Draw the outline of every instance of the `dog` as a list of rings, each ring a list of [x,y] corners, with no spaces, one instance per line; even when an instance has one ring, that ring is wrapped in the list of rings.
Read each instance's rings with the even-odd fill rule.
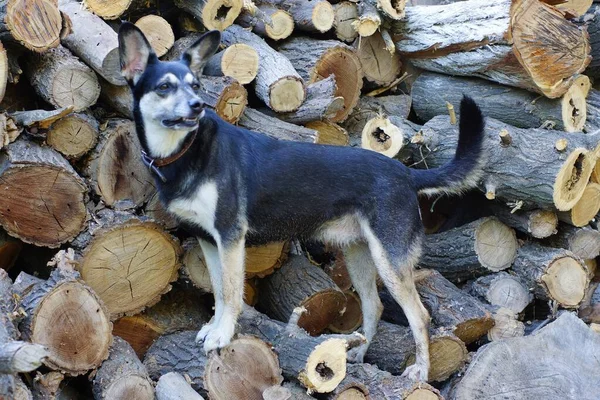
[[[118,31],[122,74],[133,92],[136,129],[143,150],[142,159],[153,172],[161,200],[168,211],[177,217],[182,227],[198,238],[209,272],[215,299],[215,316],[198,333],[196,341],[202,342],[206,352],[224,347],[231,341],[243,302],[245,246],[297,238],[312,239],[336,245],[342,249],[352,283],[362,302],[363,331],[368,343],[349,352],[349,361],[362,362],[365,353],[376,332],[382,309],[376,285],[377,273],[406,314],[416,343],[416,363],[406,369],[403,375],[426,382],[429,369],[428,313],[420,301],[413,278],[413,267],[418,260],[424,235],[418,203],[418,194],[459,193],[476,185],[479,164],[482,156],[484,120],[479,108],[470,98],[463,97],[460,108],[460,132],[455,158],[438,169],[420,170],[410,169],[397,161],[369,150],[278,140],[226,123],[203,104],[199,81],[204,65],[220,46],[219,31],[208,31],[185,51],[178,61],[164,62],[159,60],[141,31],[133,24],[123,23]]]

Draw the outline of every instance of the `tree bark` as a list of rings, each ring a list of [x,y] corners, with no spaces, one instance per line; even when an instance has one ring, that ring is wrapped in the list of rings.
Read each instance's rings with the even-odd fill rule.
[[[557,234],[549,238],[546,243],[552,247],[560,248],[570,250],[573,254],[582,259],[585,260],[593,259],[600,256],[600,231],[590,228],[578,228],[565,224],[560,224]]]
[[[306,128],[282,121],[277,118],[266,115],[254,109],[247,107],[239,121],[239,126],[281,140],[287,140],[314,143],[318,142],[318,131]]]
[[[556,234],[558,225],[558,218],[555,211],[551,210],[542,210],[540,209],[527,211],[517,210],[514,213],[509,207],[498,202],[488,202],[485,206],[491,214],[498,218],[501,222],[523,233],[530,235],[535,238],[540,239],[546,238]]]
[[[157,400],[182,400],[186,399],[191,400],[203,400],[203,397],[194,390],[181,374],[174,372],[169,372],[160,377],[156,386],[156,396]]]

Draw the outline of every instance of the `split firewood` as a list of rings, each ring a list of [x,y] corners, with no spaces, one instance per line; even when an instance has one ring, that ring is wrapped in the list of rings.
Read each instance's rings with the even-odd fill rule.
[[[236,23],[245,28],[251,28],[253,32],[264,38],[268,38],[274,40],[282,40],[288,38],[292,33],[295,26],[294,19],[290,13],[274,6],[269,4],[252,5],[251,7],[246,7],[247,1],[245,1],[245,7],[236,21]]]
[[[56,371],[52,371],[42,375],[40,372],[36,372],[36,375],[33,380],[32,389],[32,398],[36,400],[38,399],[43,400],[55,400],[59,399],[61,382],[62,384],[65,377],[63,373]]]
[[[503,223],[510,227],[539,239],[547,238],[557,233],[558,219],[556,212],[552,210],[511,210],[511,208],[498,202],[488,202],[485,206],[491,213]]]
[[[577,307],[583,298],[590,282],[589,273],[583,261],[567,250],[544,247],[535,243],[528,243],[519,249],[517,258],[513,266],[513,272],[522,279],[539,300],[553,300],[563,307],[570,308]]]
[[[565,18],[563,14],[553,7],[536,0],[520,0],[516,2],[505,0],[490,3],[484,0],[472,0],[437,6],[417,6],[408,8],[405,19],[394,24],[394,33],[402,38],[395,43],[402,56],[409,58],[415,66],[427,70],[454,75],[477,76],[503,84],[528,89],[554,99],[561,96],[570,88],[576,74],[582,72],[590,61],[587,34]],[[460,17],[469,14],[468,22]]]
[[[216,29],[222,31],[231,26],[241,12],[243,4],[243,0],[204,0],[200,1],[190,0],[175,0],[174,4],[178,7],[194,16],[197,20],[201,21],[203,26],[208,30]]]
[[[360,327],[362,325],[363,319],[361,308],[361,301],[359,296],[354,292],[350,290],[347,290],[343,292],[346,299],[346,303],[342,313],[340,313],[328,327],[328,330],[334,333],[343,334],[348,334],[357,331]]]
[[[362,134],[364,127],[368,121],[381,115],[389,117],[402,118],[407,118],[411,109],[411,96],[407,95],[393,95],[389,96],[375,97],[364,96],[360,99],[357,105],[348,118],[342,125],[348,132],[352,136],[360,138]]]
[[[349,136],[347,131],[339,125],[333,122],[326,120],[320,121],[312,121],[305,124],[306,128],[316,131],[318,135],[316,143],[321,144],[344,146],[349,146]]]
[[[482,218],[463,226],[451,229],[441,233],[427,235],[423,247],[423,255],[418,262],[420,266],[437,270],[448,279],[453,281],[462,282],[475,277],[507,269],[511,266],[517,254],[518,244],[514,230],[493,217]]]
[[[344,106],[344,98],[336,96],[337,87],[334,75],[330,76],[322,80],[313,83],[307,86],[306,93],[306,98],[304,102],[296,111],[285,113],[276,113],[268,109],[262,110],[265,114],[273,116],[290,123],[297,124],[306,124],[313,121],[327,120],[334,117]]]
[[[572,18],[583,16],[590,8],[592,6],[593,0],[541,0],[545,3],[551,5],[555,7],[559,10],[566,14],[567,17]]]
[[[0,34],[9,34],[11,38],[28,49],[39,53],[43,53],[49,49],[58,46],[60,42],[60,34],[63,21],[56,0],[33,0],[29,1],[11,0],[5,0],[0,7],[0,20],[3,22],[0,25]]]
[[[97,367],[108,357],[108,351],[112,338],[108,311],[102,301],[96,294],[81,278],[79,274],[74,268],[74,255],[72,251],[67,252],[63,250],[56,255],[52,263],[56,265],[48,280],[31,287],[29,292],[22,297],[21,305],[25,311],[26,315],[20,324],[20,329],[25,339],[47,347],[49,352],[44,364],[55,370],[72,375],[79,375]]]
[[[467,344],[471,343],[487,333],[493,325],[493,319],[488,307],[474,297],[459,289],[443,277],[439,272],[432,270],[420,270],[415,275],[415,283],[423,303],[429,312],[434,326],[448,329],[457,337]],[[402,310],[385,289],[379,293],[385,308],[381,318],[390,322],[406,325],[407,321]]]
[[[259,0],[260,3],[273,5],[286,11],[291,15],[294,21],[294,25],[296,29],[307,32],[324,33],[330,30],[333,26],[335,16],[333,6],[328,1],[320,0],[313,1],[295,0]]]
[[[586,367],[593,365],[600,356],[600,336],[571,313],[565,312],[555,321],[529,336],[491,343],[476,353],[463,377],[454,388],[449,399],[464,399],[481,400],[504,396],[515,398],[541,398],[551,400],[561,400],[569,397],[576,398],[592,398],[590,394],[600,391],[600,382],[594,378],[596,369]],[[515,382],[521,381],[526,374],[528,384],[515,386]],[[548,378],[548,371],[552,371],[552,377]],[[503,372],[498,374],[498,367]]]
[[[565,224],[561,224],[557,234],[551,237],[547,242],[551,247],[561,248],[570,250],[575,255],[584,260],[594,259],[600,255],[600,231],[589,228],[578,228]]]
[[[22,132],[23,128],[17,126],[14,120],[5,113],[1,113],[0,116],[0,149],[8,145],[16,140]]]
[[[125,314],[133,315],[159,301],[160,296],[171,289],[170,283],[176,279],[180,256],[182,251],[178,242],[155,223],[144,220],[126,212],[103,209],[95,214],[87,231],[81,234],[72,244],[82,251],[82,259],[78,269],[86,283],[95,290],[105,303],[111,318],[115,319]]]
[[[483,166],[484,176],[480,187],[489,199],[497,198],[509,202],[522,202],[522,209],[553,208],[564,211],[570,210],[582,196],[596,162],[595,155],[587,149],[593,149],[600,138],[578,133],[567,134],[563,132],[540,129],[526,129],[516,128],[491,118],[486,118],[484,149],[487,159]],[[416,158],[423,160],[415,167],[422,168],[432,168],[437,167],[451,160],[454,156],[458,135],[458,127],[452,124],[448,116],[436,116],[423,126],[419,138],[413,137],[411,144]],[[566,147],[560,151],[554,147],[559,140],[566,141]]]
[[[314,143],[318,143],[318,131],[288,123],[277,118],[269,116],[254,109],[247,107],[239,121],[238,125],[245,128],[277,139]]]
[[[169,372],[176,372],[188,377],[192,388],[202,394],[209,393],[211,399],[219,400],[240,399],[262,399],[262,392],[272,386],[281,384],[283,380],[276,356],[268,345],[258,338],[247,336],[242,336],[232,341],[229,345],[207,357],[201,347],[195,341],[196,331],[185,331],[180,333],[162,336],[151,346],[146,355],[144,363],[152,379],[156,380],[161,376]]]
[[[259,299],[258,307],[271,317],[286,322],[296,307],[304,307],[307,311],[299,318],[298,325],[312,335],[320,334],[331,324],[344,308],[345,304],[345,298],[343,293],[327,275],[323,270],[313,265],[303,256],[291,256],[285,264],[277,271],[260,282],[259,288],[262,295]]]
[[[98,369],[95,375],[93,383],[93,391],[95,399],[125,399],[135,395],[135,399],[144,400],[154,400],[154,388],[150,380],[145,367],[139,359],[132,348],[126,341],[119,337],[114,337],[110,350],[109,356]]]
[[[155,192],[150,198],[144,208],[144,215],[163,226],[167,230],[175,230],[178,226],[178,222],[175,216],[167,211],[164,206],[160,199],[158,192]]]
[[[279,47],[279,52],[289,59],[300,75],[307,83],[313,83],[334,74],[337,87],[336,96],[344,97],[344,108],[337,113],[330,121],[340,122],[346,119],[358,102],[362,85],[363,71],[358,57],[354,49],[341,42],[333,40],[320,40],[303,37],[296,37],[287,41]]]
[[[113,335],[121,337],[133,347],[138,357],[142,358],[153,342],[161,336],[185,330],[199,330],[203,324],[210,320],[209,312],[201,306],[203,302],[201,293],[194,289],[175,288],[161,298],[160,302],[136,315],[123,317],[113,322]]]
[[[53,123],[46,134],[46,142],[70,160],[75,160],[80,158],[96,146],[98,140],[99,132],[98,122],[91,115],[80,113],[75,113],[64,117]]]
[[[0,199],[0,223],[9,234],[27,243],[54,248],[74,238],[83,228],[87,218],[85,203],[87,196],[87,189],[84,182],[63,157],[49,147],[42,147],[32,142],[21,139],[8,146],[0,162],[2,183]]]
[[[467,285],[466,289],[470,294],[483,300],[494,306],[509,310],[515,314],[521,313],[532,301],[533,297],[528,288],[520,278],[505,272],[499,272],[497,273],[481,277]]]
[[[100,98],[102,102],[110,107],[114,111],[127,118],[133,119],[133,96],[130,87],[126,85],[122,86],[112,84],[101,77],[98,77],[101,88]]]
[[[365,343],[365,337],[357,333],[349,335],[320,335],[316,337],[309,336],[298,324],[298,320],[302,317],[304,310],[300,308],[295,309],[290,315],[289,322],[285,323],[273,320],[249,307],[245,307],[238,321],[242,332],[246,334],[252,334],[272,344],[274,349],[278,355],[283,374],[287,379],[299,381],[302,385],[311,391],[325,393],[333,391],[344,378],[346,373],[347,351],[353,348]]]
[[[157,400],[203,400],[202,396],[196,392],[181,374],[174,372],[170,372],[163,375],[159,378],[155,389]]]
[[[222,42],[229,46],[240,43],[248,45],[254,48],[258,54],[260,62],[256,79],[256,94],[265,104],[275,111],[280,112],[287,112],[297,110],[305,99],[304,82],[289,60],[285,56],[271,48],[263,39],[239,26],[234,25],[222,32]]]
[[[11,269],[14,265],[20,253],[23,246],[22,242],[10,236],[2,229],[0,229],[0,269],[7,271]]]
[[[146,15],[136,21],[135,24],[143,33],[152,47],[158,57],[161,57],[166,54],[173,45],[175,41],[175,37],[170,24],[162,17],[158,15],[153,15]]]
[[[348,1],[342,1],[334,6],[334,28],[337,39],[346,42],[353,42],[355,38],[359,35],[354,26],[354,22],[358,19],[358,8],[355,2]]]
[[[205,76],[199,81],[201,89],[202,98],[205,103],[215,110],[221,118],[230,123],[237,123],[240,118],[243,114],[247,104],[247,98],[248,94],[245,88],[237,81],[233,78],[227,76],[219,77]]]
[[[203,71],[204,75],[215,76],[228,76],[234,78],[241,84],[247,84],[253,81],[258,73],[259,63],[259,56],[257,51],[248,45],[242,43],[238,43],[230,46],[210,58]]]
[[[594,219],[600,210],[600,184],[596,183],[590,182],[585,188],[581,197],[570,211],[563,211],[558,213],[558,218],[562,221],[577,227],[584,227],[591,221]]]
[[[47,130],[55,122],[68,115],[73,111],[73,107],[63,107],[52,111],[40,110],[33,110],[12,112],[7,115],[18,128],[28,128],[29,132],[33,134],[40,130]]]
[[[91,188],[99,195],[106,205],[112,206],[117,202],[123,200],[130,200],[138,207],[148,200],[155,190],[154,185],[154,179],[149,170],[143,163],[141,159],[141,149],[133,121],[122,119],[109,119],[104,130],[101,131],[98,143],[84,160],[82,172],[90,181]]]
[[[437,115],[444,115],[448,113],[446,102],[452,103],[457,111],[463,93],[468,93],[478,105],[486,117],[494,118],[511,125],[522,128],[539,128],[551,123],[555,129],[570,132],[581,131],[586,123],[586,97],[590,86],[589,79],[583,75],[573,83],[562,97],[555,99],[549,99],[522,89],[508,87],[480,79],[456,77],[429,72],[424,72],[414,81],[411,93],[413,105],[415,112],[420,119],[426,121]]]
[[[374,83],[377,86],[387,86],[396,80],[400,73],[402,64],[399,56],[396,52],[390,53],[386,48],[381,32],[376,32],[369,36],[361,38],[355,42],[355,47],[362,66],[362,70],[367,81]]]
[[[504,308],[500,308],[493,314],[494,321],[494,325],[488,332],[487,337],[490,342],[524,336],[525,330],[525,325],[517,319],[517,314],[511,310]]]
[[[112,1],[108,2],[104,0],[85,0],[84,5],[87,9],[102,18],[106,20],[110,20],[117,19],[125,13],[132,5],[136,1],[130,0],[120,0]]]
[[[61,1],[60,7],[60,11],[69,17],[73,25],[71,33],[62,39],[61,43],[104,78],[111,83],[117,85],[126,85],[125,79],[121,76],[117,33],[106,23],[101,18],[82,8],[78,1]]]
[[[415,348],[414,339],[410,328],[381,321],[376,334],[365,356],[366,362],[376,365],[381,369],[396,375],[400,375],[408,365],[414,364],[415,358]],[[438,332],[430,332],[430,360],[429,381],[443,381],[463,367],[467,358],[467,350],[464,343],[453,334],[442,329]]]

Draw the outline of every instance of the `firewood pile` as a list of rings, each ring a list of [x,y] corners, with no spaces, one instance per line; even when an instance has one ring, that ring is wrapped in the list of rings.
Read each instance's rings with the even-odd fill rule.
[[[600,275],[595,274],[600,252],[600,88],[593,85],[600,76],[600,4],[587,0],[340,0],[114,0],[3,0],[0,11],[0,399],[314,399],[490,399],[596,399],[600,390]],[[414,362],[415,344],[403,312],[382,285],[383,319],[363,364],[346,363],[347,353],[364,342],[360,299],[353,289],[340,252],[336,248],[297,241],[247,248],[245,303],[236,340],[218,353],[205,354],[193,338],[212,315],[212,288],[202,251],[160,204],[151,174],[142,162],[133,118],[132,97],[121,75],[116,30],[123,19],[137,24],[162,60],[174,60],[207,29],[222,30],[222,50],[207,63],[201,82],[204,101],[228,122],[280,139],[370,149],[417,169],[438,167],[453,158],[458,136],[458,105],[463,94],[471,95],[486,116],[484,171],[478,189],[459,197],[422,198],[421,207],[427,238],[416,276],[417,289],[431,316],[429,383],[413,382],[399,375]]]

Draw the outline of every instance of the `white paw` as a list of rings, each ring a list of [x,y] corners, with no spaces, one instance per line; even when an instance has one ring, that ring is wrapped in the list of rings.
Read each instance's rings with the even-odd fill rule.
[[[228,345],[231,341],[233,337],[235,325],[233,324],[224,324],[222,323],[216,326],[207,333],[204,338],[204,351],[208,353],[213,350],[222,348]]]
[[[348,351],[347,356],[347,361],[350,363],[363,363],[364,357],[366,353],[368,348],[368,344],[364,344],[360,346],[352,349]]]
[[[428,368],[425,366],[417,364],[412,365],[407,367],[404,371],[401,376],[406,377],[412,380],[422,382],[427,382],[428,378]]]
[[[215,328],[216,324],[211,320],[211,322],[206,323],[201,329],[198,333],[195,339],[196,343],[200,343],[205,341],[205,339],[211,331]]]

